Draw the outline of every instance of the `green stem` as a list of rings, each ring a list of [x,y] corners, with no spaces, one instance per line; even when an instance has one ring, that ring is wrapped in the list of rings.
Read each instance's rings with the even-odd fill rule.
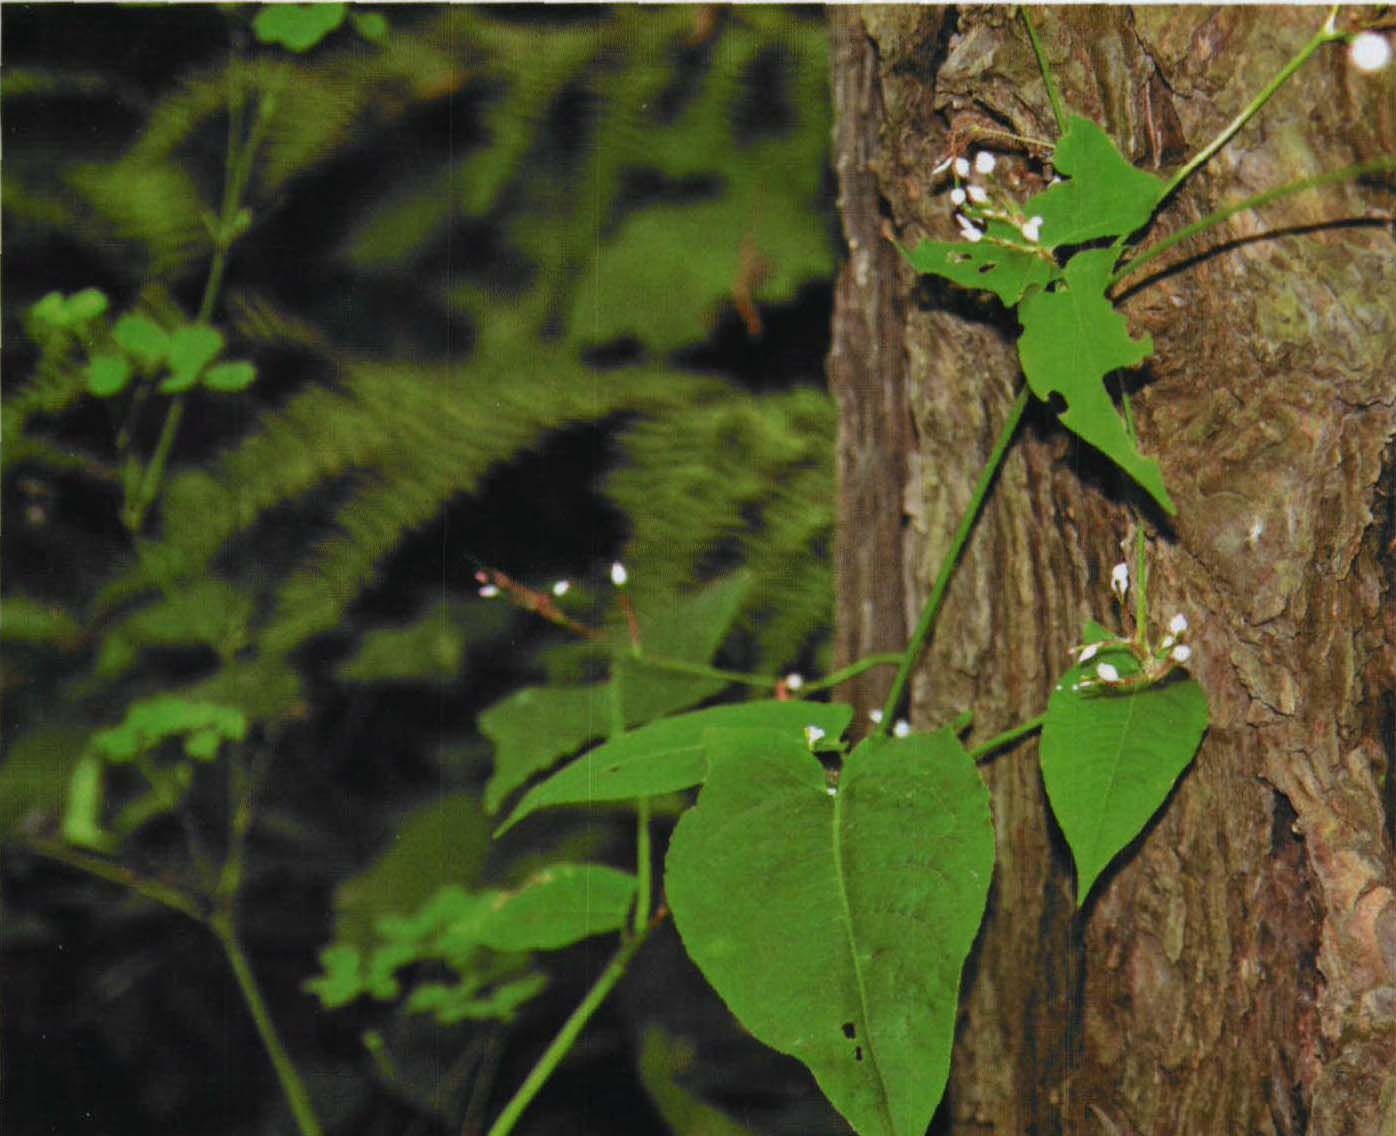
[[[780,680],[771,676],[731,671],[703,664],[693,663],[661,656],[637,652],[631,656],[637,663],[654,669],[700,677],[717,679],[722,681],[769,689],[775,689]]]
[[[1009,746],[1024,736],[1041,728],[1047,718],[1045,712],[1017,726],[996,736],[969,751],[969,756],[976,762],[982,761],[987,757]]]
[[[575,1043],[593,1015],[622,978],[629,964],[666,914],[662,911],[623,943],[592,987],[574,1010],[489,1130],[487,1136],[505,1136],[512,1131],[520,1118]]]
[[[251,174],[253,161],[273,117],[276,100],[275,92],[263,91],[251,132],[245,140],[241,139],[243,93],[241,76],[237,75],[230,101],[228,149],[225,161],[225,180],[223,200],[214,239],[214,250],[195,323],[206,324],[211,319],[223,281],[230,252],[238,234],[236,223]],[[184,413],[186,395],[180,392],[171,402],[152,458],[144,472],[134,501],[128,502],[123,518],[130,532],[139,532],[149,509],[157,496]]]
[[[1211,228],[1223,223],[1239,213],[1260,208],[1294,194],[1378,174],[1396,171],[1396,157],[1384,157],[1346,167],[1339,170],[1299,180],[1261,193],[1227,206],[1182,229],[1137,255],[1113,274],[1107,282],[1107,288],[1114,288],[1122,281],[1179,244]]]
[[[142,876],[123,866],[77,850],[57,841],[33,838],[21,841],[21,846],[36,854],[97,878],[122,887],[147,900],[161,905],[200,923],[205,921],[204,913],[193,899],[177,889]]]
[[[1067,116],[1049,64],[1041,45],[1027,6],[1021,4],[1018,10],[1025,26],[1042,76],[1060,135],[1065,133],[1067,128]]]
[[[968,507],[953,538],[917,627],[901,659],[899,668],[883,708],[882,719],[875,728],[873,736],[884,736],[890,728],[908,682],[929,638],[955,569],[1028,403],[1029,391],[1025,386],[1019,393],[981,474]]]
[[[652,870],[651,799],[643,796],[637,803],[636,879],[636,899],[632,917],[632,934],[639,935],[649,919],[653,892]]]
[[[1330,42],[1342,40],[1345,36],[1333,28],[1338,7],[1334,5],[1322,27],[1309,41],[1223,130],[1176,173],[1165,186],[1158,198],[1160,205],[1189,177],[1230,141],[1319,48]]]
[[[899,666],[904,658],[901,654],[884,653],[867,656],[822,678],[806,682],[799,694],[805,696],[837,686],[854,678],[878,666]]]
[[[224,951],[266,1051],[272,1063],[299,1130],[302,1136],[321,1136],[322,1129],[300,1076],[281,1040],[236,932],[231,914],[224,912],[211,917],[209,925]]]

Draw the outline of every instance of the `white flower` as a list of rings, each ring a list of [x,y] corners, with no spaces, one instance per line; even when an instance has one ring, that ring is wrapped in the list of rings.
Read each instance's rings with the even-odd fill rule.
[[[796,672],[792,672],[786,676],[784,681],[787,689],[791,691],[797,691],[801,689],[804,681],[802,675]]]
[[[826,790],[827,794],[831,797],[836,797],[838,792],[837,788],[833,786],[829,786]]]
[[[1100,662],[1096,669],[1096,674],[1101,681],[1112,684],[1120,682],[1120,676],[1117,668],[1110,664],[1105,662]]]
[[[911,728],[908,721],[904,719],[898,719],[895,723],[892,731],[894,736],[898,738],[904,738],[909,736],[911,732]]]
[[[957,206],[962,206],[965,202],[967,197],[966,192],[962,187],[957,186],[951,190],[951,200]]]
[[[1367,31],[1358,34],[1350,40],[1348,53],[1351,64],[1359,70],[1368,73],[1374,73],[1383,69],[1392,61],[1392,48],[1387,38],[1375,32]]]
[[[1099,644],[1090,644],[1079,648],[1078,659],[1078,663],[1084,664],[1094,658],[1099,649]]]
[[[622,587],[627,583],[628,577],[627,571],[623,563],[617,561],[612,564],[610,572],[611,582],[618,588]]]
[[[488,599],[498,596],[499,592],[499,588],[492,584],[479,587],[478,593],[480,597]]]
[[[972,243],[975,243],[982,239],[984,233],[978,228],[967,218],[960,214],[956,214],[955,219],[961,230],[963,237]]]
[[[976,154],[974,161],[974,170],[980,174],[986,175],[993,172],[997,161],[992,153],[982,151]]]
[[[553,595],[559,598],[566,595],[570,591],[571,585],[570,581],[564,579],[556,582],[552,587],[552,591]]]
[[[968,195],[971,200],[977,204],[984,204],[988,202],[989,198],[985,189],[978,185],[970,185],[968,188]]]
[[[1172,633],[1179,636],[1186,632],[1189,626],[1186,617],[1181,612],[1173,616],[1169,623],[1169,628]]]
[[[1035,216],[1021,225],[1021,231],[1025,239],[1031,243],[1036,243],[1040,240],[1043,218],[1039,216]]]
[[[817,743],[825,737],[825,731],[816,725],[811,724],[804,727],[804,734],[808,748],[813,749]]]
[[[883,713],[881,709],[874,709],[869,711],[868,716],[870,721],[875,724],[880,724],[883,718]]]
[[[1174,634],[1169,634],[1164,637],[1160,644],[1160,649],[1165,651],[1172,647],[1176,641]]]
[[[1111,574],[1111,589],[1122,601],[1128,592],[1129,584],[1129,572],[1127,563],[1121,562],[1114,567]]]
[[[1180,644],[1172,649],[1171,656],[1173,660],[1179,663],[1186,663],[1191,656],[1192,650],[1187,644]]]
[[[971,168],[969,161],[962,157],[955,158],[954,167],[956,175],[962,178],[969,176]]]

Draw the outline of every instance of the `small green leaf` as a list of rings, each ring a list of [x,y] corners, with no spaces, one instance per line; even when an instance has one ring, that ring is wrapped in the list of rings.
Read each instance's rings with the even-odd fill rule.
[[[191,389],[197,382],[204,368],[223,351],[224,339],[220,332],[205,325],[187,325],[178,329],[171,338],[168,354],[171,374],[159,387],[162,393],[179,393]]]
[[[343,3],[319,4],[271,4],[261,9],[254,21],[254,33],[260,43],[279,44],[296,53],[306,52],[340,26],[346,14],[347,5]]]
[[[803,745],[804,727],[815,724],[831,739],[841,735],[852,719],[852,708],[841,703],[784,702],[771,700],[714,707],[654,722],[593,750],[529,791],[496,833],[497,838],[531,814],[545,808],[656,796],[701,785],[709,768],[705,737],[714,728],[777,731]]]
[[[51,291],[30,307],[29,314],[33,320],[48,327],[63,328],[67,326],[67,306],[63,293],[56,291]]]
[[[203,378],[203,385],[210,389],[222,392],[237,392],[245,389],[253,383],[257,376],[255,365],[251,362],[238,360],[226,362],[214,365],[205,372]]]
[[[521,888],[498,899],[482,921],[478,932],[479,944],[500,951],[556,950],[587,938],[621,929],[634,901],[636,882],[632,875],[599,865],[553,864],[535,874]]]
[[[994,838],[987,791],[969,755],[949,730],[903,739],[869,739],[853,750],[833,791],[822,766],[802,743],[777,732],[735,731],[710,733],[711,769],[697,806],[682,817],[670,843],[665,892],[687,951],[738,1018],[760,1041],[807,1064],[825,1094],[862,1136],[923,1136],[944,1090],[953,1038],[962,966],[982,921],[994,860]]]
[[[319,998],[324,1009],[335,1009],[353,1002],[365,991],[360,951],[351,945],[336,944],[321,951],[319,957],[323,974],[305,981],[302,985],[303,989]]]
[[[538,995],[547,986],[547,978],[531,974],[495,986],[483,995],[477,994],[475,985],[465,982],[452,986],[440,983],[426,983],[414,990],[405,1007],[411,1013],[433,1012],[439,1024],[450,1025],[467,1020],[509,1020],[519,1008]]]
[[[696,1058],[696,1047],[689,1041],[672,1036],[659,1026],[651,1024],[645,1028],[638,1061],[638,1072],[642,1086],[667,1126],[667,1130],[678,1136],[755,1136],[752,1130],[741,1125],[697,1096],[685,1083],[685,1078]]]
[[[1035,396],[1045,401],[1056,393],[1066,400],[1068,408],[1060,417],[1062,424],[1106,455],[1141,485],[1170,514],[1177,513],[1156,461],[1140,454],[1129,437],[1102,380],[1114,370],[1138,364],[1152,354],[1152,338],[1131,339],[1126,322],[1105,297],[1106,282],[1120,254],[1118,248],[1079,252],[1065,267],[1063,280],[1050,288],[1029,293],[1017,308],[1023,331],[1019,341],[1019,353],[1025,376]]]
[[[1009,307],[1018,303],[1028,288],[1044,286],[1058,271],[1048,256],[1025,249],[1005,247],[1000,241],[1022,244],[1022,238],[1017,230],[1002,222],[992,221],[988,226],[986,238],[976,243],[923,241],[912,251],[899,249],[918,274],[941,276],[967,289],[980,289],[992,292]]]
[[[108,309],[109,303],[105,294],[97,288],[86,288],[67,298],[65,306],[65,321],[67,326],[74,327],[87,323],[103,314]]]
[[[170,337],[166,331],[152,320],[137,314],[128,314],[118,320],[113,330],[115,340],[131,357],[144,366],[153,368],[166,361],[170,348]]]
[[[222,735],[215,729],[205,728],[188,734],[185,741],[185,751],[189,756],[198,760],[208,762],[216,758],[222,741]]]
[[[1164,183],[1159,177],[1133,167],[1120,153],[1110,136],[1096,124],[1080,116],[1073,115],[1053,154],[1053,167],[1066,179],[1028,201],[1023,208],[1027,216],[1042,216],[1041,237],[1044,246],[1053,249],[1108,237],[1127,236],[1147,224],[1159,202]]]
[[[1124,678],[1139,673],[1137,661],[1126,651],[1111,651],[1065,673],[1049,701],[1040,744],[1041,770],[1052,810],[1072,850],[1078,877],[1078,905],[1083,904],[1101,873],[1124,848],[1131,843],[1164,802],[1178,778],[1193,759],[1209,722],[1206,694],[1195,681],[1174,679],[1132,692],[1112,693],[1100,686],[1074,692],[1073,685],[1092,676],[1100,661],[1109,661]],[[1099,641],[1105,630],[1089,624],[1085,641]]]
[[[87,373],[87,383],[90,393],[101,398],[112,397],[124,390],[132,377],[132,365],[124,356],[109,354],[100,354],[92,357],[89,363]]]
[[[151,751],[171,737],[208,732],[221,740],[241,741],[245,737],[248,725],[246,716],[235,708],[169,696],[161,696],[132,704],[121,725],[96,732],[91,739],[90,748],[93,753],[114,764],[128,763],[142,753]]]
[[[105,798],[105,771],[101,761],[90,755],[81,759],[73,770],[69,783],[66,807],[62,825],[62,834],[65,840],[74,845],[102,852],[110,852],[115,843],[111,835],[102,829],[101,819]]]
[[[356,8],[351,11],[350,17],[353,27],[362,38],[369,42],[380,44],[386,39],[389,29],[388,21],[384,15],[375,11],[366,11]]]

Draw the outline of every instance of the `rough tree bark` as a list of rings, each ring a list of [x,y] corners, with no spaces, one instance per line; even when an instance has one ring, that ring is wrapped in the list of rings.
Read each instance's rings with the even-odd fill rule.
[[[1155,613],[1186,612],[1194,628],[1195,674],[1209,693],[1213,723],[1197,760],[1158,819],[1075,917],[1069,856],[1047,817],[1032,742],[988,764],[1000,854],[988,920],[967,971],[954,1071],[936,1131],[1009,1134],[1396,1133],[1396,794],[1391,773],[1396,725],[1396,251],[1391,180],[1298,195],[1180,247],[1124,305],[1133,333],[1152,332],[1157,354],[1133,380],[1143,450],[1159,458],[1179,514],[1174,522],[1146,508]],[[830,378],[842,411],[838,650],[843,658],[901,647],[1018,385],[1013,316],[961,293],[917,281],[883,237],[955,239],[950,207],[928,176],[966,116],[1041,139],[1056,133],[1025,29],[1009,7],[834,9],[836,161],[848,257],[837,290]],[[1109,616],[1108,571],[1132,545],[1138,498],[1091,450],[1071,442],[1042,407],[1023,429],[970,544],[912,695],[914,720],[934,727],[973,707],[981,740],[1041,710],[1085,618]],[[1101,123],[1138,164],[1167,170],[1211,138],[1318,27],[1321,9],[1036,8],[1036,22],[1068,107]],[[1396,150],[1396,69],[1365,77],[1327,48],[1164,211],[1159,236],[1258,191]],[[865,710],[886,690],[870,679],[856,693]]]

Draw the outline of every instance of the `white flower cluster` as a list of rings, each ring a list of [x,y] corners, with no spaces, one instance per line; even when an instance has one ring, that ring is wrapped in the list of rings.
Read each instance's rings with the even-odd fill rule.
[[[1000,220],[1016,228],[1028,244],[1040,243],[1043,218],[1039,216],[1026,217],[1017,203],[1002,193],[997,204],[991,191],[1002,190],[992,175],[998,163],[995,155],[986,151],[976,153],[972,162],[963,156],[946,159],[934,172],[938,174],[948,169],[953,170],[954,184],[950,192],[951,201],[958,208],[954,218],[963,238],[974,244],[985,238],[989,221]],[[969,180],[973,177],[983,181]]]
[[[1111,639],[1072,648],[1072,656],[1078,666],[1093,661],[1102,651],[1127,652],[1137,660],[1140,668],[1136,674],[1123,677],[1117,665],[1102,660],[1097,663],[1092,677],[1082,678],[1071,687],[1074,693],[1103,687],[1122,691],[1138,689],[1156,684],[1179,666],[1188,663],[1193,653],[1191,646],[1182,641],[1189,629],[1189,622],[1184,614],[1178,612],[1169,619],[1167,633],[1155,644],[1150,644],[1142,630],[1132,639]],[[1111,590],[1119,603],[1124,604],[1130,586],[1128,565],[1120,562],[1111,573]]]

